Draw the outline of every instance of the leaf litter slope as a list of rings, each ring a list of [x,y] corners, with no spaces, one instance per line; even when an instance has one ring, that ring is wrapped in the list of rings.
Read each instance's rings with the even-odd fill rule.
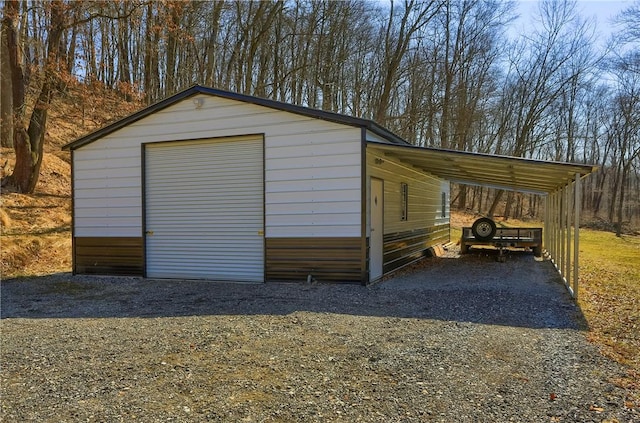
[[[97,85],[89,87],[80,85],[69,87],[69,91],[55,97],[50,109],[40,178],[33,195],[24,195],[2,191],[0,213],[2,235],[0,242],[0,271],[3,279],[11,277],[67,272],[71,271],[71,204],[70,195],[71,185],[69,152],[61,151],[63,145],[110,122],[133,112],[142,105],[138,102],[124,102],[117,93]],[[12,171],[15,160],[13,149],[1,148],[2,177]]]

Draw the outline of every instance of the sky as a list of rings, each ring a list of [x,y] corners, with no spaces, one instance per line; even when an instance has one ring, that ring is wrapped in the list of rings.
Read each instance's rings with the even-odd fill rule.
[[[593,19],[596,24],[596,32],[598,41],[604,45],[612,33],[615,29],[612,24],[612,18],[617,14],[634,3],[632,0],[577,0],[577,7],[583,18],[588,19]],[[534,23],[531,18],[537,8],[538,0],[518,0],[518,12],[521,17],[512,25],[515,31],[529,32],[528,31]]]

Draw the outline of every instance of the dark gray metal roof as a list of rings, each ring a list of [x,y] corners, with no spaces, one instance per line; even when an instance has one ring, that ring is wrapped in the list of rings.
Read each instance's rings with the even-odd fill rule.
[[[332,112],[324,111],[277,101],[196,85],[189,88],[100,129],[93,132],[63,146],[63,150],[75,150],[145,117],[194,95],[203,94],[225,98],[258,105],[346,125],[365,128],[387,140],[391,143],[409,145],[405,140],[371,120],[353,117]]]
[[[356,127],[364,128],[390,142],[389,144],[368,140],[368,147],[375,149],[401,160],[436,176],[450,181],[474,185],[480,185],[524,192],[545,193],[552,192],[574,180],[577,175],[584,176],[596,170],[596,166],[571,163],[554,162],[513,157],[413,146],[400,137],[373,121],[330,112],[202,86],[195,85],[187,89],[63,146],[64,150],[75,150],[145,117],[194,95],[203,94],[249,103],[324,120]]]

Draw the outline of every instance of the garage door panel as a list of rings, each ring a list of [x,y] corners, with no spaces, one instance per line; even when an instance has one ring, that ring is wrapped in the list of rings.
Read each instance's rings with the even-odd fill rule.
[[[262,137],[239,137],[234,138],[155,144],[147,145],[145,151],[145,204],[147,277],[232,280],[260,282],[264,280],[264,215],[263,142]]]

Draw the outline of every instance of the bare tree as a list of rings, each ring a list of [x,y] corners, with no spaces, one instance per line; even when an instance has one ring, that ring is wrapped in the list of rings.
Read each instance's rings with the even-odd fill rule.
[[[507,151],[499,151],[516,156],[534,156],[553,135],[549,130],[549,122],[555,117],[551,113],[553,106],[571,87],[577,79],[583,78],[587,70],[594,65],[589,56],[590,46],[589,35],[591,31],[589,24],[580,20],[575,11],[575,1],[554,1],[546,0],[539,4],[540,28],[536,30],[532,37],[519,41],[512,49],[510,72],[507,77],[505,95],[502,99],[502,108],[512,110],[508,115],[502,116],[510,122],[505,122],[511,136],[508,145],[500,146]],[[487,214],[493,215],[502,198],[503,191],[498,189]]]
[[[397,13],[392,0],[387,23],[382,41],[383,51],[380,73],[380,94],[375,108],[374,119],[381,124],[386,124],[392,91],[397,85],[401,64],[410,46],[415,34],[435,17],[445,2],[438,0],[434,0],[423,2],[418,2],[414,0],[405,0],[403,8]]]
[[[13,93],[11,88],[12,80],[12,74],[9,62],[9,52],[8,47],[7,32],[3,24],[0,28],[0,106],[0,138],[2,147],[13,147]]]
[[[64,29],[64,15],[68,12],[67,7],[60,1],[53,1],[47,5],[50,9],[49,14],[49,29],[47,37],[47,55],[44,67],[43,82],[27,124],[25,120],[25,94],[26,88],[24,70],[20,55],[20,42],[18,36],[19,5],[17,1],[6,1],[2,25],[6,35],[9,70],[11,77],[11,85],[13,96],[13,142],[16,155],[16,163],[12,173],[2,181],[2,185],[14,188],[19,192],[32,193],[38,179],[42,160],[45,130],[48,110],[59,77],[60,67],[58,56],[61,40]]]

